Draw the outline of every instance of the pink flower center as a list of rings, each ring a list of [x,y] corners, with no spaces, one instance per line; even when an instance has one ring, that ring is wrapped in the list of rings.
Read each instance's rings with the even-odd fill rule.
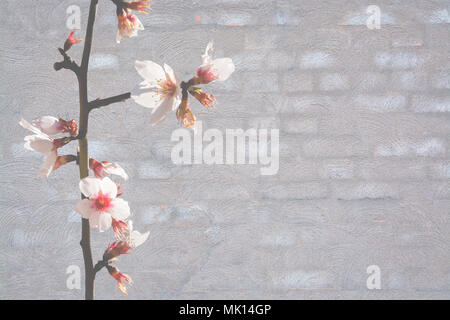
[[[197,77],[201,79],[202,81],[203,82],[208,83],[206,82],[211,82],[218,79],[218,76],[216,72],[214,72],[212,68],[208,66],[206,67],[199,67],[196,73]]]
[[[112,200],[113,200],[108,194],[104,194],[101,192],[100,191],[96,198],[93,199],[93,207],[98,211],[101,213],[102,213],[109,210],[111,207],[112,209]]]

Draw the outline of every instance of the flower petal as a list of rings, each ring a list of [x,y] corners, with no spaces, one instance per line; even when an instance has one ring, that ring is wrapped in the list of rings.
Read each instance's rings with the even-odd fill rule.
[[[100,213],[96,211],[89,217],[89,223],[91,228],[98,228],[99,226]]]
[[[138,94],[139,95],[132,94],[131,97],[134,101],[144,107],[148,108],[152,108],[154,109],[159,107],[163,101],[160,94],[157,93],[153,91],[150,91],[146,90],[148,91]]]
[[[114,219],[119,220],[125,220],[130,214],[130,209],[127,201],[124,200],[119,198],[116,198],[111,201],[112,207],[108,211]]]
[[[41,177],[48,177],[49,175],[53,170],[57,157],[57,153],[58,152],[54,151],[49,153],[48,154],[42,167],[41,168],[38,176]]]
[[[149,84],[153,85],[162,80],[166,79],[165,73],[162,67],[156,63],[152,61],[147,60],[145,61],[141,61],[137,60],[135,63],[135,67],[140,76],[146,80]]]
[[[101,189],[101,180],[96,178],[91,177],[87,177],[85,178],[84,178],[80,181],[79,186],[81,191],[86,197],[91,198],[95,197],[99,192]]]
[[[176,76],[174,71],[169,65],[165,64],[164,65],[164,69],[168,78],[170,78],[174,83],[178,84],[179,82],[179,81]]]
[[[169,112],[173,110],[175,103],[174,105],[175,98],[173,97],[169,97],[165,99],[164,99],[160,106],[154,109],[153,109],[151,117],[150,122],[151,125],[155,125],[163,121],[166,117]]]
[[[117,163],[110,163],[106,164],[103,164],[104,168],[104,170],[107,172],[105,173],[117,175],[121,177],[125,180],[129,179],[128,178],[128,176],[124,169]]]
[[[24,138],[25,143],[24,146],[27,149],[32,151],[36,151],[45,154],[47,154],[51,152],[53,148],[53,144],[52,140],[41,135],[29,135]]]
[[[112,223],[112,218],[110,214],[105,212],[99,215],[98,223],[98,227],[100,232],[103,232],[110,228]]]
[[[60,124],[58,119],[52,116],[44,116],[32,121],[33,125],[37,127],[44,133],[49,135],[56,134],[62,132],[63,128]]]
[[[38,135],[42,133],[38,128],[34,126],[24,119],[22,118],[19,122],[20,125],[24,128],[29,130]]]
[[[135,248],[139,246],[144,243],[147,239],[149,235],[150,232],[146,232],[142,234],[140,232],[136,231],[132,231],[130,235],[130,243],[133,248]]]
[[[211,62],[212,58],[213,46],[213,42],[209,42],[205,50],[205,52],[202,56],[202,64],[209,64]]]
[[[96,214],[96,210],[95,209],[92,205],[92,201],[88,199],[81,199],[77,204],[75,208],[75,211],[81,214],[83,218],[88,219],[94,214]]]
[[[109,197],[113,199],[116,198],[117,194],[117,185],[108,177],[104,177],[104,178],[100,180],[100,186],[101,190],[104,195],[109,195]]]
[[[217,81],[224,81],[228,79],[231,74],[235,71],[235,67],[233,62],[231,58],[219,58],[221,59],[216,59],[212,61],[212,68],[217,71],[217,75],[218,77]]]

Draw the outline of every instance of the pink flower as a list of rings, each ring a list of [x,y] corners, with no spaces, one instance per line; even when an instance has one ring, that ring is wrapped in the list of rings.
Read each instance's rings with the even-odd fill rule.
[[[206,84],[215,81],[225,81],[234,72],[235,68],[231,58],[212,59],[213,43],[212,42],[208,43],[208,44],[204,54],[202,56],[202,65],[197,69],[196,74],[194,78],[194,84]]]
[[[89,162],[89,168],[93,171],[96,178],[102,178],[106,176],[104,175],[117,175],[121,177],[126,180],[128,179],[128,176],[122,167],[117,163],[113,163],[106,161],[104,161],[100,162],[90,157]]]
[[[72,46],[73,45],[79,43],[83,41],[82,39],[74,38],[74,33],[75,35],[76,30],[73,30],[69,35],[64,44],[64,51],[67,52]]]
[[[172,68],[166,64],[164,64],[164,68],[152,61],[136,61],[135,66],[138,73],[144,80],[140,85],[139,91],[131,96],[135,102],[145,107],[153,109],[150,124],[154,125],[163,121],[169,112],[177,108],[181,100],[180,81],[175,74]]]
[[[132,284],[132,280],[131,277],[126,274],[120,272],[118,268],[111,266],[107,265],[106,268],[107,266],[108,271],[113,278],[117,281],[117,284],[119,289],[123,294],[127,295],[127,289],[125,283],[127,283],[130,285]]]
[[[80,181],[79,187],[81,191],[87,198],[87,199],[80,200],[76,206],[76,211],[82,215],[84,219],[89,219],[90,225],[93,228],[98,228],[100,232],[102,232],[110,228],[112,224],[112,219],[119,220],[125,220],[130,214],[130,209],[127,202],[117,197],[117,185],[112,180],[107,177],[102,179],[87,177]]]

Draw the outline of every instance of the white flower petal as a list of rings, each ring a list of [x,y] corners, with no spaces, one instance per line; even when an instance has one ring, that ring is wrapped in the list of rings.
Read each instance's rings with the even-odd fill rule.
[[[211,62],[212,58],[213,46],[213,41],[209,42],[205,50],[205,52],[202,56],[202,64],[209,64]]]
[[[117,163],[107,163],[109,164],[104,164],[104,169],[108,174],[112,174],[117,175],[121,177],[126,180],[128,179],[128,176],[123,168]]]
[[[119,220],[125,220],[130,214],[130,209],[127,201],[124,200],[119,198],[114,198],[111,203],[112,207],[108,211],[114,219]]]
[[[145,61],[141,61],[137,60],[135,63],[135,67],[140,76],[145,79],[148,83],[152,85],[155,83],[166,79],[165,73],[162,67],[156,63],[152,61],[147,60]]]
[[[111,227],[112,219],[112,218],[110,214],[105,212],[100,214],[99,213],[98,226],[100,232],[104,232],[105,231]]]
[[[217,81],[223,81],[228,79],[231,74],[235,71],[235,67],[233,62],[231,58],[219,58],[221,59],[216,59],[212,61],[212,67],[217,73],[218,78]]]
[[[91,200],[87,199],[81,199],[77,204],[75,208],[76,212],[80,213],[81,214],[83,218],[88,219],[92,216],[90,215],[96,214],[96,212],[95,208],[94,208]]]
[[[143,107],[150,108],[154,109],[159,107],[163,101],[163,99],[161,99],[161,95],[153,91],[149,91],[136,95],[131,95],[131,98],[137,103],[143,106]]]
[[[42,134],[41,130],[40,130],[36,127],[29,123],[29,122],[22,118],[19,122],[20,125],[24,128],[33,132],[34,133],[38,135]]]
[[[96,178],[90,177],[86,177],[81,180],[79,184],[79,187],[81,191],[85,196],[89,198],[93,198],[98,195],[98,194],[101,189],[101,180]]]
[[[62,128],[60,124],[58,119],[52,116],[44,116],[32,121],[33,125],[37,127],[44,133],[50,135],[56,134],[62,132]]]
[[[130,235],[130,243],[131,247],[135,248],[139,246],[144,243],[147,239],[149,235],[150,232],[146,232],[142,234],[140,232],[136,231],[132,231]]]
[[[169,112],[173,110],[175,98],[173,97],[169,97],[165,99],[164,99],[160,106],[157,108],[153,109],[151,117],[150,122],[151,125],[155,125],[163,121],[166,117]]]
[[[104,195],[109,195],[109,197],[113,199],[116,198],[117,194],[117,185],[108,177],[104,177],[104,178],[100,180],[100,186],[101,190]]]
[[[164,69],[166,73],[168,79],[169,78],[175,83],[177,83],[177,78],[174,71],[169,65],[165,64],[164,65]]]
[[[100,213],[96,211],[89,217],[89,223],[91,228],[97,228],[99,227],[99,223]]]
[[[48,177],[53,170],[54,165],[57,158],[57,152],[55,151],[48,153],[43,165],[40,170],[39,175],[39,177]]]
[[[24,138],[25,143],[24,146],[27,149],[32,151],[36,151],[45,154],[47,154],[51,152],[53,148],[53,141],[49,138],[47,138],[41,135],[29,135]]]

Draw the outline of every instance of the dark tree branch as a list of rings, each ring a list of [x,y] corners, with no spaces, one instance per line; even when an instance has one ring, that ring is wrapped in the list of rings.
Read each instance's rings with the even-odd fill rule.
[[[91,0],[90,5],[88,22],[87,26],[82,59],[80,71],[77,75],[79,86],[80,114],[79,131],[78,137],[79,141],[78,153],[79,163],[80,179],[86,178],[89,174],[88,149],[88,144],[87,137],[89,112],[87,79],[89,60],[92,45],[93,35],[93,29],[95,21],[98,0]],[[80,243],[83,253],[85,268],[85,300],[94,300],[94,289],[95,273],[92,255],[90,236],[90,225],[88,219],[82,218],[82,237]],[[81,199],[85,198],[83,194]]]
[[[77,76],[80,71],[80,68],[76,62],[69,56],[67,54],[62,48],[58,48],[58,50],[62,56],[63,56],[64,60],[60,62],[56,62],[54,65],[54,69],[57,71],[64,68],[65,69],[72,70]]]
[[[109,105],[115,103],[121,102],[126,100],[130,98],[131,94],[132,93],[128,92],[123,94],[122,94],[103,99],[97,99],[93,101],[89,102],[89,109],[91,110]]]

